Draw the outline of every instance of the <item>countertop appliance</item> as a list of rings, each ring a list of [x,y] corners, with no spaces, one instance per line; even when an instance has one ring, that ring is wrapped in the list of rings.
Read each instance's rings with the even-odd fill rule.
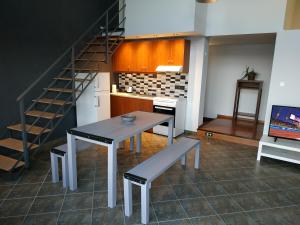
[[[103,120],[111,118],[110,105],[110,73],[98,73],[93,81],[83,93],[77,101],[76,103],[77,121],[77,126],[81,126]],[[88,74],[84,73],[79,73],[81,74],[77,74],[77,78],[83,78]]]
[[[175,116],[174,117],[174,125],[173,136],[176,137],[183,133],[184,133],[185,124],[186,110],[186,99],[184,98],[180,98],[160,97],[155,97],[153,100],[153,112],[171,115]],[[153,133],[154,133],[167,136],[168,132],[168,123],[164,123],[162,124],[154,127],[153,129]]]

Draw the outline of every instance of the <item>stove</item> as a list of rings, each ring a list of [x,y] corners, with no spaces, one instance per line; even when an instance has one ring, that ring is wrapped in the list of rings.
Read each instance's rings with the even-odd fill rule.
[[[161,97],[155,97],[153,100],[153,112],[170,115],[174,115],[174,126],[173,131],[174,137],[176,137],[183,133],[184,133],[185,124],[186,108],[186,99],[184,98]],[[168,135],[168,123],[164,123],[162,124],[154,127],[153,129],[153,133],[154,133],[166,136]]]

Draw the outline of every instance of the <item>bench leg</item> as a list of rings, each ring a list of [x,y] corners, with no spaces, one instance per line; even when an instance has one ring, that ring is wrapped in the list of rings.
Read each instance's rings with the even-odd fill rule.
[[[124,178],[124,200],[125,212],[125,216],[131,216],[132,214],[132,185],[131,181],[127,180],[129,179]]]
[[[134,136],[130,137],[130,151],[133,151],[134,147]]]
[[[199,169],[200,163],[200,145],[199,143],[196,147],[195,145],[195,168],[198,169]]]
[[[168,123],[168,145],[174,144],[173,143],[173,137],[174,123],[174,119],[172,118]]]
[[[140,153],[141,149],[141,143],[142,135],[140,132],[138,135],[137,133],[136,142],[136,146],[137,144],[136,148],[136,152],[139,153]]]
[[[51,160],[51,164],[52,178],[52,182],[55,183],[59,181],[58,166],[58,158],[55,154],[51,153],[50,152]]]
[[[68,187],[69,183],[68,168],[68,164],[67,155],[64,155],[66,156],[62,157],[62,169],[63,183],[63,187],[66,188]]]
[[[69,189],[73,191],[77,189],[77,171],[76,152],[76,142],[75,137],[71,134],[68,133],[67,136],[68,147],[68,151],[67,155],[68,159],[69,179]]]
[[[149,222],[149,188],[148,184],[144,184],[146,185],[141,186],[141,220],[142,224],[148,224]]]
[[[186,155],[185,155],[183,156],[182,156],[181,160],[181,164],[182,166],[186,165]]]

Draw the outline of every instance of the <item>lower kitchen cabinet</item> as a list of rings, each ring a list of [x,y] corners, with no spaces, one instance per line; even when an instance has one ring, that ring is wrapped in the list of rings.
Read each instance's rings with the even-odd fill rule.
[[[118,96],[111,95],[111,116],[113,117],[118,116],[135,111],[142,111],[149,112],[153,112],[153,101],[151,100],[135,98]]]

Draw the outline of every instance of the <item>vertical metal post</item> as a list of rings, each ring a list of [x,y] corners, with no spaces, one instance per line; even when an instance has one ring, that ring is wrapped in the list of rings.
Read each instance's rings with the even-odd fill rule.
[[[75,84],[75,48],[76,47],[72,46],[71,59],[72,69],[71,74],[72,72],[72,92],[73,90],[72,95],[73,95],[72,102],[73,106],[77,105],[76,104],[76,94],[75,87],[76,89]]]
[[[22,133],[23,149],[23,153],[25,164],[25,168],[29,168],[29,150],[27,144],[27,135],[26,126],[25,111],[24,102],[24,98],[22,98],[19,104],[20,112],[20,116],[22,128]]]
[[[106,49],[106,57],[105,62],[108,63],[109,53],[109,47],[108,28],[109,24],[107,23],[109,23],[108,10],[106,13],[106,20],[105,24],[106,23],[105,27],[105,31],[106,37],[105,36],[106,40],[105,39],[106,43],[106,47],[105,45]]]

